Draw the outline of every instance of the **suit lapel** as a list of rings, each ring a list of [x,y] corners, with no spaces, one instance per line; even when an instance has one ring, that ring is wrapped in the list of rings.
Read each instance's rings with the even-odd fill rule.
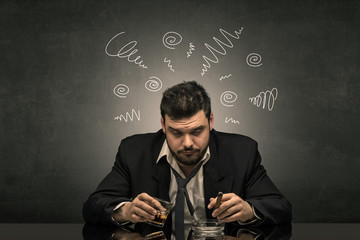
[[[228,193],[232,191],[233,185],[233,176],[226,176],[223,169],[230,166],[222,166],[216,148],[215,140],[213,134],[211,134],[210,142],[209,144],[211,157],[208,161],[204,166],[203,170],[204,178],[204,191],[206,215],[208,219],[214,218],[211,215],[213,209],[208,209],[207,207],[210,201],[210,198],[213,197],[213,198],[217,196],[218,192]]]

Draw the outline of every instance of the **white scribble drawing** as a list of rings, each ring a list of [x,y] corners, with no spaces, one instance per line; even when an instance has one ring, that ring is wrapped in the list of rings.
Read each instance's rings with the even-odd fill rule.
[[[262,60],[261,56],[259,54],[255,53],[251,53],[247,56],[246,60],[247,64],[252,67],[260,67],[262,64],[261,60]]]
[[[137,112],[133,109],[132,108],[131,114],[128,112],[126,112],[125,116],[122,114],[119,115],[121,116],[117,116],[113,119],[115,120],[124,121],[126,122],[135,120],[134,119],[134,115],[136,117],[139,122],[140,120],[140,110],[137,111]]]
[[[113,57],[126,58],[128,62],[133,63],[137,65],[142,68],[147,69],[147,66],[143,64],[143,60],[139,60],[141,59],[141,56],[133,56],[133,55],[139,51],[134,47],[137,45],[137,41],[132,41],[124,45],[117,53],[113,54],[112,54],[108,52],[108,48],[111,42],[116,38],[122,34],[126,33],[124,32],[120,32],[110,39],[110,40],[106,45],[105,49],[105,53],[109,56]],[[134,57],[132,58],[131,58],[132,56]]]
[[[114,89],[113,91],[116,96],[122,98],[126,98],[126,97],[129,92],[129,87],[124,84],[118,84]]]
[[[145,84],[145,88],[150,91],[155,92],[159,91],[162,87],[162,81],[158,78],[154,76],[150,77],[148,81]]]
[[[214,58],[215,59],[212,59],[204,55],[202,56],[206,63],[203,64],[201,75],[202,77],[211,67],[211,66],[210,62],[214,63],[218,63],[220,61],[219,60],[216,54],[217,53],[221,55],[226,55],[227,52],[223,46],[225,46],[229,48],[233,48],[233,44],[228,37],[229,36],[235,39],[239,39],[242,31],[243,27],[238,31],[235,31],[235,35],[232,35],[226,31],[222,29],[219,29],[219,30],[223,36],[224,36],[227,41],[227,43],[225,43],[214,37],[213,38],[216,43],[221,47],[222,51],[220,51],[209,45],[210,44],[205,43],[205,45],[210,52]]]
[[[229,123],[230,122],[240,124],[240,122],[236,120],[234,120],[234,119],[230,117],[231,118],[227,117],[225,119],[225,123]]]
[[[167,60],[167,58],[164,58],[164,62],[167,63],[168,63],[168,68],[173,72],[174,72],[173,65],[172,67],[171,60]]]
[[[189,51],[187,53],[187,58],[189,58],[192,54],[195,49],[195,47],[192,42],[191,44],[190,42],[189,47]]]
[[[231,91],[226,91],[224,92],[223,92],[220,98],[220,102],[223,103],[221,104],[227,107],[232,107],[235,105],[231,104],[235,102],[237,98],[237,94]]]
[[[265,109],[267,103],[267,107],[269,111],[272,111],[273,108],[276,100],[278,96],[278,90],[277,88],[273,88],[271,91],[267,90],[266,92],[260,92],[257,96],[249,98],[249,99],[252,103],[258,107],[262,104],[262,108]]]
[[[179,33],[175,32],[167,32],[163,37],[163,42],[164,46],[168,48],[169,49],[175,49],[174,45],[175,46],[181,43],[182,39],[182,37]]]
[[[222,81],[224,79],[228,78],[232,76],[232,74],[228,74],[230,75],[221,76],[219,80]]]

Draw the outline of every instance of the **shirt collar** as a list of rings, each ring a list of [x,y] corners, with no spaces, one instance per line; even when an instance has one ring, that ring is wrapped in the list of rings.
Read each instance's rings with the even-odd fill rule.
[[[161,158],[165,156],[167,161],[170,165],[170,166],[174,167],[174,165],[176,165],[178,169],[178,167],[174,158],[169,149],[166,139],[165,139],[158,157],[156,163],[158,163]],[[208,146],[204,155],[201,161],[204,164],[209,160],[211,155],[210,154],[210,150],[209,146]],[[176,170],[178,171],[177,168]]]

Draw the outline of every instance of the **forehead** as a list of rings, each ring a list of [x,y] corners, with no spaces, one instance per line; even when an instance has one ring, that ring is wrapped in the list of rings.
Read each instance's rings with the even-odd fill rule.
[[[186,118],[176,119],[172,119],[167,115],[165,115],[165,125],[166,127],[170,127],[176,129],[191,129],[206,125],[207,125],[208,121],[203,110],[202,110],[190,117]]]

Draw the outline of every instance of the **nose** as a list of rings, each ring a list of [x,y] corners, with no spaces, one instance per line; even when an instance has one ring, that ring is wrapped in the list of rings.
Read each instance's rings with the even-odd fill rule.
[[[191,136],[186,134],[185,136],[184,134],[183,146],[186,148],[191,148],[193,144],[193,140],[192,140]]]

